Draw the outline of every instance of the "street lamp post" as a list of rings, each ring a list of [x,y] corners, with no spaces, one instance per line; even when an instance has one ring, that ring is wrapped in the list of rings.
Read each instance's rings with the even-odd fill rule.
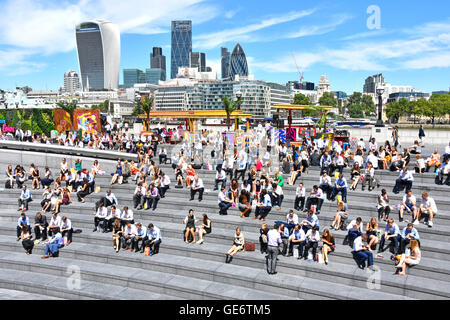
[[[378,96],[378,119],[375,126],[378,127],[384,127],[384,124],[382,118],[382,108],[383,100],[382,96],[384,92],[384,88],[378,88],[377,87],[376,92]]]

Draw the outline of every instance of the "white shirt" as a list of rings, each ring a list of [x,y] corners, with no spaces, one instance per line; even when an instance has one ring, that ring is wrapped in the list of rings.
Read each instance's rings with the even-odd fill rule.
[[[70,229],[68,230],[72,229],[72,225],[71,220],[67,218],[65,222],[61,220],[60,229]]]
[[[362,157],[363,156],[358,155],[355,155],[354,160],[354,162],[359,164],[360,168],[363,165],[364,161]]]
[[[199,178],[198,181],[196,181],[194,180],[192,184],[194,188],[204,188],[203,182],[202,179]]]
[[[56,216],[56,218],[54,218],[53,215],[50,221],[49,226],[58,226],[58,228],[61,224],[61,218],[60,216]]]
[[[364,246],[363,247],[362,237],[360,236],[358,237],[354,240],[353,246],[353,250],[356,251],[360,251]]]
[[[311,228],[306,234],[306,239],[307,239],[311,242],[316,242],[320,241],[320,235],[318,231],[316,231],[313,235],[313,231]]]
[[[318,199],[323,199],[324,195],[322,189],[318,188],[317,192],[312,191],[310,196],[313,197],[320,198]]]
[[[227,197],[226,198],[225,192],[219,192],[218,197],[218,203],[224,202],[225,201]]]
[[[297,187],[296,194],[296,196],[301,197],[305,197],[305,188],[303,187],[299,187],[301,186]]]
[[[133,224],[131,224],[129,228],[127,225],[126,225],[124,229],[124,234],[127,235],[135,235],[136,233],[136,226]]]
[[[298,215],[294,213],[292,217],[288,214],[286,218],[288,224],[289,223],[298,224]]]
[[[275,229],[270,229],[272,230],[268,231],[267,237],[268,239],[268,246],[277,246],[282,242],[280,233]]]
[[[326,177],[322,176],[320,176],[320,185],[331,185],[331,180],[330,176],[327,175]]]
[[[100,218],[106,218],[108,215],[107,208],[105,207],[100,208],[100,206],[97,211],[96,216]]]
[[[222,170],[218,171],[216,173],[216,179],[220,179],[221,180],[225,179],[226,175],[226,173]]]
[[[378,159],[375,155],[371,154],[369,154],[368,158],[367,156],[367,161],[372,163],[372,164],[374,168],[378,168]]]
[[[167,175],[163,175],[165,176],[161,179],[161,186],[169,186],[171,182],[169,177]]]
[[[347,230],[349,231],[358,232],[356,231],[361,231],[361,225],[362,225],[361,223],[358,227],[356,220],[352,220],[350,223],[349,225],[348,223]]]
[[[112,203],[116,204],[117,206],[118,202],[117,199],[114,194],[115,193],[111,193],[108,197],[107,193],[105,197],[107,198],[105,199],[107,199]]]
[[[413,194],[410,198],[406,193],[403,197],[403,202],[407,204],[413,204],[417,203],[416,200],[416,198]]]
[[[434,199],[429,196],[427,201],[425,201],[422,197],[421,202],[421,203],[425,209],[431,208],[435,214],[438,210],[436,205]]]
[[[127,212],[123,211],[122,214],[122,218],[126,218],[125,219],[130,221],[134,219],[134,215],[132,210],[128,209]]]

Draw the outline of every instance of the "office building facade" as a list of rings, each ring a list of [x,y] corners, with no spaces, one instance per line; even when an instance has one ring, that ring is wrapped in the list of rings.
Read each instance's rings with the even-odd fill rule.
[[[206,57],[205,53],[199,52],[191,52],[190,55],[190,68],[197,68],[199,72],[206,72]]]
[[[77,75],[79,74],[72,70],[68,70],[64,75],[64,84],[63,89],[62,91],[66,93],[73,93],[80,90],[81,89],[79,76]]]
[[[369,93],[376,94],[376,90],[378,86],[379,87],[385,86],[385,79],[382,74],[376,74],[365,79],[365,83],[363,87],[363,93]]]
[[[158,47],[153,47],[153,51],[150,55],[150,68],[153,69],[160,69],[164,70],[165,73],[166,71],[166,58],[162,53],[162,48]]]
[[[192,51],[192,21],[188,20],[183,20],[179,21],[172,21],[171,32],[171,78],[175,78],[179,67],[184,67],[190,65],[190,54]]]
[[[124,83],[124,87],[126,88],[130,88],[134,86],[134,84],[142,83],[146,83],[146,78],[145,74],[142,70],[136,69],[124,69],[123,71]]]
[[[146,83],[158,85],[159,81],[165,81],[166,79],[166,74],[165,70],[157,68],[154,68],[150,69],[146,69],[145,76],[145,81]]]
[[[222,47],[221,50],[221,78],[224,80],[226,80],[230,78],[230,65],[231,55],[227,48],[226,47]]]
[[[118,89],[119,84],[120,62],[120,32],[117,25],[102,19],[81,22],[76,27],[76,41],[81,80],[83,90],[93,89],[98,90],[111,90]]]

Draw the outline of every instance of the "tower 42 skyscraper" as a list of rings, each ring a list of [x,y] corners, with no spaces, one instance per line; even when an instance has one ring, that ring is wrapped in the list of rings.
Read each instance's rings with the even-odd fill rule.
[[[83,90],[92,89],[118,89],[120,68],[120,32],[117,25],[102,19],[83,22],[76,26],[76,35],[78,56],[82,86]]]
[[[190,54],[192,51],[192,21],[188,20],[181,20],[179,21],[172,21],[171,36],[171,78],[175,78],[178,71],[178,67],[190,67]]]

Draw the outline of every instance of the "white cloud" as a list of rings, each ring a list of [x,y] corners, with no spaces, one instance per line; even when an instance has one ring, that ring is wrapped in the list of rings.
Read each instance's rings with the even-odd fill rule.
[[[388,70],[425,69],[436,67],[445,68],[450,66],[450,23],[430,23],[413,29],[422,31],[417,37],[396,37],[402,40],[389,40],[346,42],[342,47],[337,49],[324,47],[316,49],[311,52],[296,52],[295,56],[301,70],[306,69],[318,63],[345,70],[383,71]],[[295,72],[296,68],[292,58],[288,53],[273,61],[264,61],[255,62],[254,67],[270,72]]]
[[[341,40],[345,41],[359,39],[384,35],[388,34],[393,32],[394,31],[389,31],[385,29],[381,29],[377,30],[373,30],[365,32],[358,33],[341,38]]]
[[[316,25],[304,27],[300,28],[298,31],[285,35],[287,36],[282,36],[282,38],[296,38],[314,35],[319,35],[323,34],[328,33],[336,29],[336,27],[344,23],[352,17],[348,15],[342,15],[336,18],[335,18],[333,22],[321,25]]]
[[[314,13],[317,9],[311,9],[295,12],[291,12],[278,16],[274,16],[268,17],[257,23],[247,25],[243,27],[234,28],[197,36],[194,37],[195,42],[193,44],[193,48],[202,48],[209,49],[217,47],[220,45],[229,41],[250,41],[253,37],[252,33],[263,29],[302,18],[310,15]]]
[[[0,15],[0,50],[7,51],[3,48],[8,48],[10,52],[19,52],[20,60],[13,55],[4,53],[0,63],[0,68],[30,63],[26,61],[33,57],[71,51],[76,47],[75,36],[75,25],[84,20],[103,18],[118,24],[122,33],[152,34],[170,32],[170,21],[176,19],[190,19],[195,24],[199,24],[214,18],[219,14],[219,9],[205,0],[101,0],[85,0],[56,2],[48,0],[6,0],[2,3]]]

